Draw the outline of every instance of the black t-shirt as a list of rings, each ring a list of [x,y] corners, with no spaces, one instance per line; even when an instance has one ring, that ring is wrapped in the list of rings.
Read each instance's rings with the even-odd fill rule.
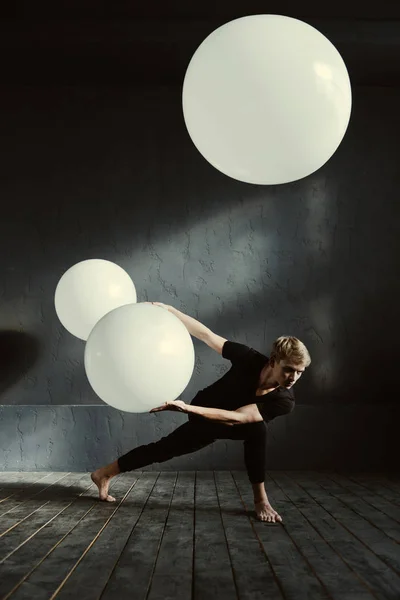
[[[256,396],[261,371],[268,361],[268,357],[245,345],[230,341],[225,341],[221,355],[232,362],[232,368],[213,384],[198,392],[191,404],[199,406],[229,410],[235,410],[246,405],[256,403],[263,418],[267,423],[278,416],[289,413],[294,409],[295,401],[293,391],[281,387],[263,396]]]

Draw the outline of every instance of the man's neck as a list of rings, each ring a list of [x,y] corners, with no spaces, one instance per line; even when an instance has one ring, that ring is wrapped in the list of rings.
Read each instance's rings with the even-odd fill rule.
[[[264,390],[269,390],[271,391],[279,386],[275,379],[272,378],[272,367],[267,363],[261,372],[259,382],[259,387]]]

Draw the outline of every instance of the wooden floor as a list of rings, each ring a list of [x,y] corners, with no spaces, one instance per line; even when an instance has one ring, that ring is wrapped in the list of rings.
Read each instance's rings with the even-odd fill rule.
[[[244,472],[137,472],[121,475],[112,481],[112,493],[118,498],[115,504],[99,502],[88,474],[78,473],[0,473],[0,598],[18,600],[64,599],[203,600],[266,599],[321,600],[400,599],[400,478],[389,474],[350,474],[303,472],[270,472],[267,485],[271,501],[283,516],[284,525],[260,523],[254,519],[251,489]]]

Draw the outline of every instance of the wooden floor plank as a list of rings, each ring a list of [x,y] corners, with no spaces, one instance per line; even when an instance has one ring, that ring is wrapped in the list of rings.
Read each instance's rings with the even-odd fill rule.
[[[249,507],[243,502],[238,490],[241,486],[241,482],[236,483],[232,473],[216,471],[215,475],[219,504],[237,587],[240,600],[251,600],[255,598],[262,600],[282,600],[283,596],[273,569],[257,536],[248,515]],[[249,488],[248,480],[245,487]]]
[[[400,493],[400,475],[397,473],[386,473],[384,476],[385,480],[389,483],[390,487],[394,487],[395,490]]]
[[[98,502],[98,490],[87,477],[81,480],[82,492],[75,491],[65,509],[58,514],[30,539],[13,551],[0,565],[0,597],[4,600],[28,577],[63,539],[67,535],[71,532],[78,523]],[[68,499],[67,494],[63,499]],[[85,496],[80,498],[80,494]]]
[[[400,481],[398,477],[393,474],[377,474],[376,477],[381,483],[396,493],[396,494],[399,500],[400,498]]]
[[[117,503],[99,502],[97,489],[87,473],[8,473],[0,479],[4,492],[13,496],[0,504],[0,600],[78,600],[266,600],[400,600],[400,529],[399,478],[392,474],[364,473],[270,472],[266,485],[271,503],[282,514],[284,525],[256,521],[251,487],[245,472],[149,472],[121,474],[112,480],[111,493],[117,497]]]
[[[253,518],[253,526],[258,538],[262,544],[265,553],[285,598],[289,600],[305,600],[311,597],[316,600],[328,600],[330,597],[327,591],[315,575],[309,564],[302,554],[300,554],[292,539],[287,533],[284,527],[279,523],[274,524],[261,522]],[[244,472],[239,473],[235,472],[235,479],[238,485],[241,496],[249,509],[253,509],[253,496],[247,476]],[[299,581],[303,582],[300,588]]]
[[[362,498],[366,502],[400,524],[400,508],[384,498],[375,494],[366,488],[342,475],[337,473],[329,473],[328,477],[359,498]]]
[[[0,479],[0,503],[4,501],[6,498],[10,497],[16,493],[18,493],[29,487],[36,485],[41,481],[53,474],[50,472],[18,472],[9,474],[7,478]],[[0,472],[0,475],[5,474]]]
[[[16,523],[15,527],[11,527],[6,531],[1,539],[1,549],[0,562],[7,560],[14,552],[31,539],[43,528],[65,509],[73,500],[73,494],[69,498],[65,496],[53,501],[48,500],[35,511],[22,521]]]
[[[121,479],[126,480],[130,485],[129,491],[119,505],[118,509],[102,532],[76,565],[60,588],[56,596],[57,600],[69,600],[74,598],[78,589],[80,600],[96,600],[104,590],[118,562],[120,556],[139,519],[157,480],[158,474],[153,472],[143,474],[135,472],[122,475]],[[93,579],[93,572],[97,572],[96,579]],[[120,592],[117,598],[121,598]]]
[[[342,557],[345,562],[349,565],[368,586],[371,591],[380,598],[387,600],[398,600],[399,594],[399,583],[398,576],[370,550],[367,548],[321,506],[301,487],[292,479],[283,474],[274,474],[274,478],[289,497],[323,537]]]
[[[365,499],[353,494],[353,493],[325,475],[316,473],[305,473],[306,477],[314,481],[325,490],[357,514],[369,522],[374,527],[378,528],[392,540],[400,544],[400,524],[367,502]]]
[[[362,486],[366,489],[373,492],[375,494],[384,498],[396,506],[400,506],[400,494],[396,491],[392,489],[382,482],[382,480],[379,476],[375,476],[368,474],[355,474],[350,473],[346,474],[349,479]]]
[[[24,487],[19,491],[3,501],[0,505],[0,519],[10,511],[18,507],[25,502],[31,501],[34,503],[37,497],[52,486],[57,484],[61,486],[63,485],[63,481],[70,473],[51,473],[48,478],[44,478],[37,485]]]
[[[155,567],[147,600],[187,600],[191,598],[193,577],[192,578],[194,530],[194,510],[195,472],[179,472],[165,529]]]
[[[195,546],[194,569],[194,600],[208,600],[213,597],[222,600],[233,600],[237,598],[237,593],[228,549],[218,504],[218,500],[213,473],[209,472],[197,472],[196,481],[195,508]]]
[[[148,592],[153,572],[172,498],[177,476],[176,472],[163,472],[160,474],[156,473],[156,479],[148,500],[144,506],[139,519],[129,537],[101,597],[104,600],[122,600],[127,599],[144,600]]]
[[[270,502],[283,518],[283,525],[287,533],[296,545],[299,551],[307,560],[333,600],[371,600],[376,597],[369,591],[368,587],[317,530],[285,492],[285,488],[279,486],[275,479],[280,473],[270,472],[267,478],[266,486]]]
[[[90,544],[119,505],[119,502],[115,503],[102,502],[98,501],[95,505],[77,525],[26,579],[10,597],[14,600],[49,600]],[[129,488],[129,482],[116,478],[112,481],[111,492],[119,498],[123,497]],[[96,493],[94,489],[89,499],[90,503]],[[80,501],[85,502],[84,496]],[[96,578],[97,572],[92,574]]]
[[[400,576],[400,549],[398,543],[377,528],[368,520],[359,514],[349,506],[325,491],[314,480],[307,476],[296,473],[295,478],[296,482],[302,486],[318,504],[322,505],[335,519],[368,548],[374,552],[384,563],[390,567]]]
[[[22,481],[25,482],[33,481],[40,478],[52,474],[48,471],[33,471],[29,472],[17,471],[0,471],[0,489],[7,485]]]
[[[27,523],[30,527],[34,515],[39,518],[42,515],[44,507],[55,507],[57,499],[60,507],[65,501],[65,496],[74,496],[75,492],[81,490],[80,481],[84,479],[84,484],[87,488],[91,483],[88,476],[82,473],[72,473],[63,478],[58,485],[52,485],[17,505],[2,515],[0,522],[0,538],[9,533],[10,531],[29,519]],[[0,559],[4,555],[1,552]]]

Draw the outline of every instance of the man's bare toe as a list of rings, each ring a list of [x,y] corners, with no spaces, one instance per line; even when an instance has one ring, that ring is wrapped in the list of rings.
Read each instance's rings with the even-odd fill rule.
[[[256,515],[258,519],[264,522],[273,523],[282,522],[282,518],[280,516],[269,504],[261,503],[256,503],[255,507],[256,509]]]

